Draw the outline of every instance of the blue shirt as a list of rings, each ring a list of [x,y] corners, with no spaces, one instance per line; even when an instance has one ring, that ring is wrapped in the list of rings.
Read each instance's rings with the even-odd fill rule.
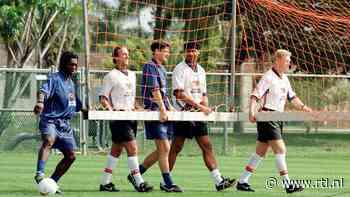
[[[79,112],[82,106],[80,99],[76,96],[75,85],[70,77],[67,78],[63,72],[59,70],[59,72],[54,73],[48,77],[48,79],[39,90],[45,94],[44,103],[44,108],[41,114],[41,119],[71,119],[75,112]]]
[[[165,106],[169,111],[169,101],[166,89],[167,88],[166,77],[166,71],[163,65],[158,64],[153,60],[152,60],[147,63],[143,65],[142,79],[141,84],[141,92],[145,109],[148,109],[154,111],[159,111],[159,107],[152,99],[152,91],[155,90],[159,89]]]

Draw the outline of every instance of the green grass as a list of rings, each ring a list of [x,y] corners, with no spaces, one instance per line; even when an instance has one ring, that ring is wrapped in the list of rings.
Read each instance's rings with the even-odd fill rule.
[[[126,155],[123,155],[114,174],[113,182],[122,190],[119,194],[101,193],[97,191],[102,170],[105,164],[105,156],[93,154],[86,156],[79,155],[76,161],[68,173],[61,179],[60,186],[65,192],[64,196],[85,197],[120,196],[124,197],[149,196],[162,196],[169,195],[198,197],[215,196],[265,196],[269,197],[288,196],[280,187],[275,187],[271,190],[265,189],[266,180],[272,176],[277,177],[273,155],[270,153],[257,170],[257,174],[252,177],[251,183],[256,190],[255,194],[238,192],[232,189],[222,192],[216,192],[210,176],[195,145],[191,143],[186,146],[185,151],[194,153],[179,157],[175,169],[172,174],[175,182],[184,188],[185,194],[166,194],[159,191],[160,174],[157,166],[153,166],[143,177],[155,187],[155,191],[148,194],[135,193],[126,179],[127,172]],[[350,135],[340,134],[336,135],[328,134],[289,134],[285,136],[288,150],[287,158],[290,177],[296,179],[316,180],[326,178],[330,180],[344,178],[344,188],[307,188],[304,192],[293,194],[293,196],[318,197],[341,196],[350,196],[350,172],[349,168],[350,160]],[[12,197],[27,196],[39,196],[33,180],[36,162],[36,153],[30,152],[1,152],[0,157],[0,196]],[[253,134],[239,134],[230,138],[233,147],[228,155],[217,157],[221,172],[226,176],[239,177],[250,153],[255,149],[255,138]],[[61,155],[52,155],[47,165],[47,174],[50,174]],[[147,143],[140,159],[141,161],[147,152],[151,151],[151,144]]]

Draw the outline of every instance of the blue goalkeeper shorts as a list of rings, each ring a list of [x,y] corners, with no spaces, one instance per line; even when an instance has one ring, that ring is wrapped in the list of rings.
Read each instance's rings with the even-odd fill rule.
[[[55,139],[55,143],[54,143],[52,148],[55,148],[61,150],[72,150],[76,149],[76,143],[73,130],[70,125],[69,120],[62,119],[48,120],[41,119],[39,123],[39,129],[42,135],[48,135],[54,138]]]

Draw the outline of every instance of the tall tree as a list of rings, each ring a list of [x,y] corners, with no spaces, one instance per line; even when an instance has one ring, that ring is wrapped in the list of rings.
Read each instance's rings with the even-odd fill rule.
[[[80,5],[79,1],[71,0],[2,0],[0,3],[0,36],[3,41],[7,51],[7,68],[23,68],[24,66],[32,64],[32,67],[41,68],[55,64],[56,66],[62,50],[71,48],[74,44],[80,29],[76,19]],[[5,84],[2,108],[11,108],[30,82],[31,76],[27,74],[18,72],[11,73],[7,72],[5,78]],[[7,128],[11,121],[12,114],[7,112],[1,112],[0,117],[0,137]]]

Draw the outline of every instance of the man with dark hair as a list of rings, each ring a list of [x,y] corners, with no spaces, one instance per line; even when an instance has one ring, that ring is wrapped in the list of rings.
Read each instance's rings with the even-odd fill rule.
[[[154,53],[157,49],[160,50],[165,48],[169,48],[169,50],[171,46],[170,43],[169,43],[165,41],[160,41],[156,42],[153,42],[151,45],[151,50],[153,53],[154,55]]]
[[[133,185],[136,191],[141,192],[149,192],[154,188],[144,181],[139,171],[139,164],[137,155],[138,149],[136,139],[135,140],[137,129],[137,121],[110,121],[110,128],[112,136],[112,146],[109,154],[107,158],[107,163],[102,175],[100,187],[100,191],[115,192],[119,191],[112,182],[112,173],[114,168],[117,164],[120,156],[124,148],[126,150],[128,157],[127,161],[130,172],[129,180]],[[129,52],[126,46],[116,46],[113,52],[113,61],[116,67],[106,75],[103,80],[103,87],[100,93],[100,102],[108,111],[132,111],[136,109],[135,101],[136,91],[136,73],[128,69],[129,59]]]
[[[200,44],[194,41],[193,41],[184,44],[185,56],[185,60],[178,64],[173,71],[172,80],[172,87],[176,98],[175,103],[176,108],[181,111],[189,111],[198,110],[208,115],[212,111],[208,106],[208,101],[206,85],[206,74],[204,69],[198,63]],[[191,139],[195,137],[197,143],[202,151],[204,162],[211,174],[217,191],[220,191],[233,186],[235,180],[233,179],[225,178],[221,175],[208,134],[207,122],[193,121],[180,121],[174,123],[174,135],[175,137],[171,145],[169,157],[169,166],[171,171],[174,167],[177,155],[180,153],[184,145],[186,138]]]
[[[150,140],[154,140],[156,145],[156,150],[147,156],[144,162],[140,167],[140,172],[144,173],[154,162],[158,160],[164,183],[160,185],[161,190],[168,192],[182,192],[182,189],[173,183],[169,169],[168,157],[170,148],[170,139],[172,135],[172,124],[166,120],[168,120],[167,111],[171,110],[172,108],[169,101],[167,93],[166,76],[166,71],[163,65],[168,59],[170,51],[170,43],[160,41],[152,43],[151,48],[153,55],[151,60],[143,66],[141,92],[145,109],[152,111],[159,111],[160,115],[160,121],[145,121],[145,128],[146,138]]]
[[[55,148],[61,151],[64,157],[58,164],[54,172],[51,176],[52,179],[57,182],[66,172],[75,160],[75,155],[74,151],[76,144],[73,134],[73,130],[70,125],[70,120],[76,112],[80,111],[82,106],[80,101],[75,91],[75,85],[72,80],[72,76],[76,72],[78,64],[78,56],[71,52],[64,52],[60,58],[59,71],[49,76],[47,81],[43,84],[38,93],[37,103],[34,108],[34,114],[40,114],[39,128],[43,142],[39,150],[38,155],[36,175],[34,179],[38,184],[44,177],[45,165],[50,153],[51,149]],[[59,189],[56,193],[62,193]]]

